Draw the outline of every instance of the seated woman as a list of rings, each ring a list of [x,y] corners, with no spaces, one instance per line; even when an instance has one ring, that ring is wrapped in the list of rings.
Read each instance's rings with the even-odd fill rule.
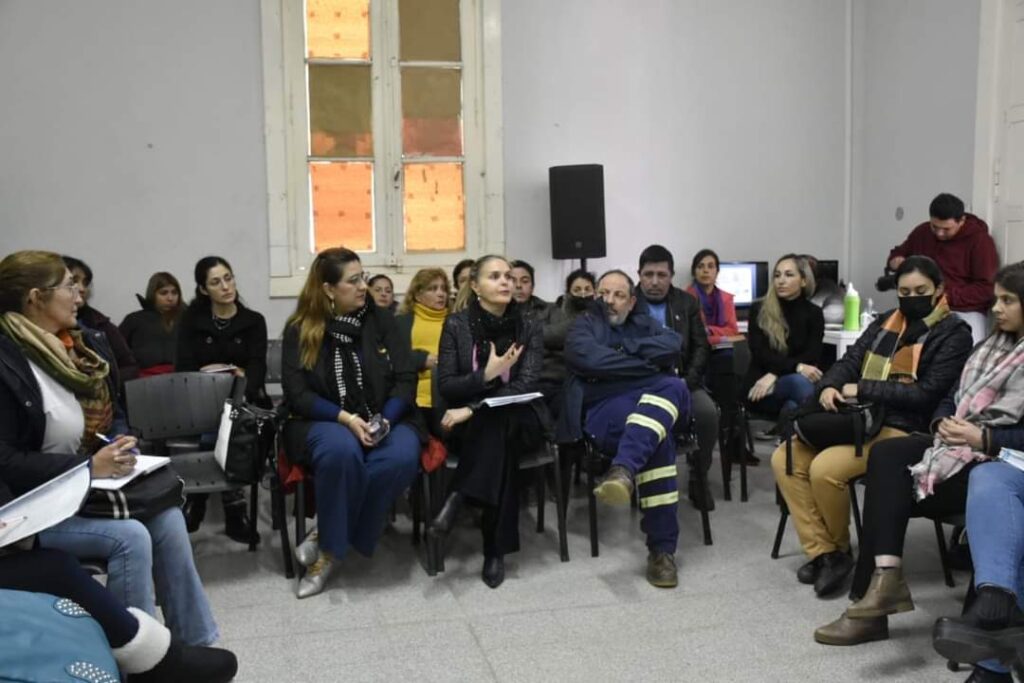
[[[126,475],[134,467],[134,437],[117,437],[112,444],[102,444],[99,434],[120,434],[126,431],[117,396],[116,370],[103,334],[76,328],[76,309],[81,296],[60,256],[49,252],[25,251],[9,255],[0,262],[0,417],[0,478],[22,489],[28,476],[51,466],[50,458],[79,461],[91,458],[94,478]],[[218,639],[218,631],[195,566],[181,510],[173,506],[146,521],[72,517],[39,534],[41,546],[64,550],[82,559],[106,559],[108,572],[107,586],[123,603],[153,614],[159,599],[167,625],[176,638],[189,645],[207,645]]]
[[[0,549],[0,589],[43,593],[72,600],[88,612],[103,630],[121,673],[126,675],[129,683],[168,683],[187,680],[199,683],[213,683],[232,680],[237,670],[237,660],[230,651],[184,644],[153,616],[135,607],[125,607],[111,591],[92,578],[71,555],[61,550],[37,548],[23,549],[32,542],[27,540]],[[14,497],[38,486],[76,465],[81,459],[79,455],[53,453],[29,466],[13,467],[13,492],[0,477],[0,507],[10,502]],[[0,531],[5,527],[0,520]],[[93,473],[98,469],[94,462]]]
[[[128,314],[118,328],[139,364],[139,376],[144,377],[173,372],[177,344],[178,324],[184,309],[179,282],[171,273],[159,272],[150,277],[144,297],[138,297],[142,310]]]
[[[1016,264],[998,271],[995,280],[996,301],[993,310],[997,329],[970,354],[954,392],[937,408],[932,425],[934,437],[911,436],[877,444],[868,465],[860,555],[850,595],[853,602],[839,619],[815,631],[815,640],[827,644],[850,645],[888,638],[888,615],[915,609],[901,570],[904,541],[909,518],[914,516],[955,514],[964,512],[970,471],[976,463],[995,457],[1004,445],[1020,445],[1024,416],[1024,323],[1020,303],[1024,293],[1024,266]],[[965,334],[970,345],[970,329],[960,320],[957,342]]]
[[[970,679],[971,683],[996,682],[1012,683],[1013,678],[1001,662],[1018,658],[1018,647],[1024,644],[1024,614],[1021,610],[1024,593],[1024,473],[1018,460],[1016,464],[1000,461],[979,464],[970,471],[966,506],[967,528],[974,571],[975,598],[962,617],[944,617],[937,620],[933,632],[933,643],[938,653],[952,661],[977,664]],[[1024,427],[996,428],[1001,447],[1024,450]]]
[[[396,322],[404,340],[412,351],[412,362],[418,374],[416,394],[416,404],[423,414],[427,425],[435,436],[441,437],[440,423],[442,415],[433,408],[439,401],[435,400],[436,384],[433,380],[433,374],[437,366],[439,345],[443,324],[448,315],[449,289],[448,277],[443,269],[429,268],[418,271],[413,277],[396,318]]]
[[[773,271],[773,283],[766,296],[750,308],[748,339],[751,358],[743,392],[757,411],[774,416],[802,404],[812,396],[814,383],[822,377],[818,366],[821,356],[824,322],[822,311],[807,299],[815,290],[814,276],[806,259],[789,253],[778,260]],[[776,436],[774,430],[757,436],[770,439]]]
[[[372,277],[368,280],[368,285],[371,297],[378,308],[385,309],[393,313],[397,309],[397,305],[394,295],[394,286],[392,281],[387,275],[379,274]]]
[[[518,550],[519,469],[518,456],[541,445],[548,416],[542,400],[490,409],[481,403],[485,398],[535,392],[543,357],[542,327],[522,312],[520,306],[512,301],[513,284],[510,263],[501,256],[488,255],[477,260],[470,268],[469,279],[457,298],[456,312],[448,317],[442,333],[437,370],[439,393],[449,407],[442,419],[442,428],[452,431],[448,442],[460,458],[450,494],[427,532],[439,543],[449,533],[463,500],[483,508],[482,526],[484,560],[482,579],[490,588],[497,588],[504,580],[504,555]]]
[[[798,570],[799,581],[814,585],[817,595],[827,595],[840,586],[854,565],[849,553],[849,496],[846,483],[864,474],[874,459],[872,454],[884,440],[926,430],[933,412],[952,387],[971,349],[970,330],[950,313],[944,294],[942,275],[936,263],[925,256],[907,258],[898,271],[899,308],[877,318],[817,384],[818,402],[825,411],[835,413],[844,402],[871,402],[871,424],[865,428],[873,436],[865,441],[863,456],[857,458],[853,444],[835,445],[817,452],[810,444],[794,437],[792,444],[793,474],[786,474],[786,445],[780,445],[771,457],[777,484],[785,499],[802,545],[810,561]]]
[[[551,304],[536,318],[543,328],[544,360],[539,379],[539,389],[546,397],[549,410],[554,417],[560,411],[562,396],[562,389],[566,376],[564,356],[565,341],[569,326],[595,301],[596,282],[594,274],[578,268],[566,277],[566,288],[560,304]]]
[[[90,305],[92,291],[93,271],[85,262],[72,256],[64,255],[62,259],[72,274],[75,284],[79,288],[82,300],[78,312],[78,322],[90,328],[104,333],[111,348],[121,383],[138,377],[138,365],[127,343],[123,338],[117,326],[105,315]]]
[[[316,489],[318,533],[295,550],[298,561],[310,568],[299,584],[297,596],[302,599],[321,592],[331,571],[352,547],[364,556],[371,556],[385,527],[392,504],[412,483],[418,471],[420,446],[426,435],[422,420],[414,405],[416,376],[407,346],[392,316],[369,301],[361,263],[355,253],[342,247],[322,251],[314,260],[295,311],[286,324],[282,347],[282,384],[286,403],[293,417],[286,425],[284,434],[291,461],[311,467]]]
[[[216,255],[199,259],[194,269],[195,295],[182,317],[179,326],[175,370],[179,372],[214,371],[224,368],[246,379],[245,397],[248,402],[267,408],[272,406],[265,390],[267,344],[267,329],[264,317],[243,304],[237,290],[233,270],[226,260]],[[221,493],[224,510],[226,536],[237,542],[249,544],[252,528],[248,516],[245,496],[242,490]],[[189,495],[184,509],[190,534],[198,529],[205,515],[208,494]]]

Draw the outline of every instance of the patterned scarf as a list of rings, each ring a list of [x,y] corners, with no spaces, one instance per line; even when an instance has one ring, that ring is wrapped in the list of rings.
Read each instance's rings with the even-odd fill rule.
[[[515,301],[509,303],[503,316],[499,317],[493,315],[482,308],[478,299],[474,298],[467,309],[470,328],[473,341],[473,370],[486,367],[490,354],[490,343],[494,344],[496,353],[501,356],[516,342],[521,318],[520,307]],[[502,374],[503,382],[508,383],[510,376],[510,370]]]
[[[951,314],[947,300],[944,295],[925,318],[908,323],[904,315],[897,309],[883,323],[864,358],[861,373],[862,379],[882,381],[890,380],[902,383],[913,383],[917,381],[917,371],[924,343],[931,329]]]
[[[0,330],[16,343],[28,359],[56,381],[75,395],[83,411],[85,426],[80,448],[81,453],[91,454],[99,447],[100,441],[95,434],[108,432],[113,422],[113,402],[107,382],[110,365],[86,345],[79,330],[64,331],[58,336],[45,331],[18,312],[8,312],[0,316]]]
[[[707,294],[702,286],[695,282],[693,288],[701,305],[705,325],[721,327],[725,325],[725,313],[721,291],[716,287],[713,288],[711,295]]]
[[[357,349],[357,342],[361,338],[363,321],[369,309],[368,304],[348,315],[336,316],[327,323],[326,333],[334,341],[333,365],[335,384],[337,391],[337,403],[349,412],[360,415],[364,420],[369,420],[372,414],[365,398],[362,365]]]
[[[992,427],[1016,425],[1024,416],[1024,339],[1016,340],[1010,335],[1002,333],[991,336],[975,349],[965,365],[956,396],[956,416],[977,425]],[[952,477],[970,462],[990,459],[987,455],[964,445],[946,445],[936,433],[933,446],[926,451],[921,462],[909,468],[915,480],[914,487],[917,500],[921,500],[934,492],[935,486]]]

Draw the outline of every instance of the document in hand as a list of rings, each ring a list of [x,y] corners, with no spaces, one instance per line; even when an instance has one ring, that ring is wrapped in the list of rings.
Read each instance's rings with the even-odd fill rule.
[[[107,490],[119,490],[130,482],[139,477],[150,473],[168,464],[171,460],[167,457],[161,456],[138,455],[136,458],[136,464],[134,470],[129,474],[121,477],[100,479],[93,479],[90,486],[94,489]]]
[[[76,514],[80,508],[88,492],[91,475],[86,461],[0,507],[0,547],[4,547],[42,531]]]
[[[488,398],[483,400],[483,404],[489,407],[494,408],[503,406],[523,403],[527,403],[538,398],[543,398],[543,394],[539,392],[532,392],[530,393]]]
[[[230,373],[239,368],[235,365],[222,363],[223,364],[210,364],[200,369],[200,372],[208,374],[217,373]]]
[[[1021,470],[1024,470],[1024,452],[1017,450],[1006,448],[1002,448],[997,458]]]

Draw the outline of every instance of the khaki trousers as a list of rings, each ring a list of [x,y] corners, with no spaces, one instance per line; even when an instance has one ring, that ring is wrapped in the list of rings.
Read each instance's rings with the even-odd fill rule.
[[[770,459],[778,486],[787,504],[804,552],[811,558],[833,551],[848,551],[850,546],[849,529],[850,515],[849,480],[865,474],[872,446],[880,441],[907,435],[904,431],[884,426],[877,436],[864,444],[863,457],[856,458],[854,445],[833,446],[816,453],[807,445],[794,436],[792,444],[792,475],[785,474],[786,448],[785,443],[778,446]]]

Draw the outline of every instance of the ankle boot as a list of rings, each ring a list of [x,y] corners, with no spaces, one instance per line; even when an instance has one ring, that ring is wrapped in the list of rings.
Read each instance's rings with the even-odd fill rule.
[[[128,643],[111,651],[123,675],[127,674],[128,683],[176,683],[182,681],[201,683],[225,683],[233,679],[237,671],[237,660],[234,654],[226,650],[206,647],[187,646],[172,640],[168,629],[143,611],[129,607],[129,611],[137,620],[140,629]]]
[[[505,576],[503,556],[499,555],[485,557],[482,572],[482,580],[490,588],[495,589],[503,583]]]
[[[983,585],[978,590],[976,599],[962,617],[944,617],[937,620],[933,629],[933,646],[938,653],[953,661],[971,663],[992,659],[1010,659],[1016,656],[1016,644],[1024,635],[1024,616],[1016,605],[1016,599],[1013,593],[997,586]]]
[[[887,617],[883,616],[873,618],[851,619],[845,611],[842,616],[837,620],[819,628],[814,633],[814,640],[819,643],[828,645],[847,646],[888,639],[889,635],[888,630]]]
[[[237,542],[247,544],[249,543],[253,536],[252,526],[246,508],[244,500],[237,503],[228,504],[224,507],[225,523],[225,532],[228,537]],[[257,535],[254,542],[259,543],[260,539]]]
[[[183,511],[185,518],[188,533],[193,533],[198,530],[205,516],[208,494],[196,494],[187,496]]]
[[[453,527],[455,520],[463,502],[463,495],[456,491],[452,491],[448,496],[438,514],[431,523],[427,532],[436,538],[441,538],[446,537]]]
[[[902,576],[901,567],[876,568],[872,576],[870,584],[864,595],[860,600],[849,606],[846,613],[851,619],[872,618],[914,610],[914,606],[908,586]]]

